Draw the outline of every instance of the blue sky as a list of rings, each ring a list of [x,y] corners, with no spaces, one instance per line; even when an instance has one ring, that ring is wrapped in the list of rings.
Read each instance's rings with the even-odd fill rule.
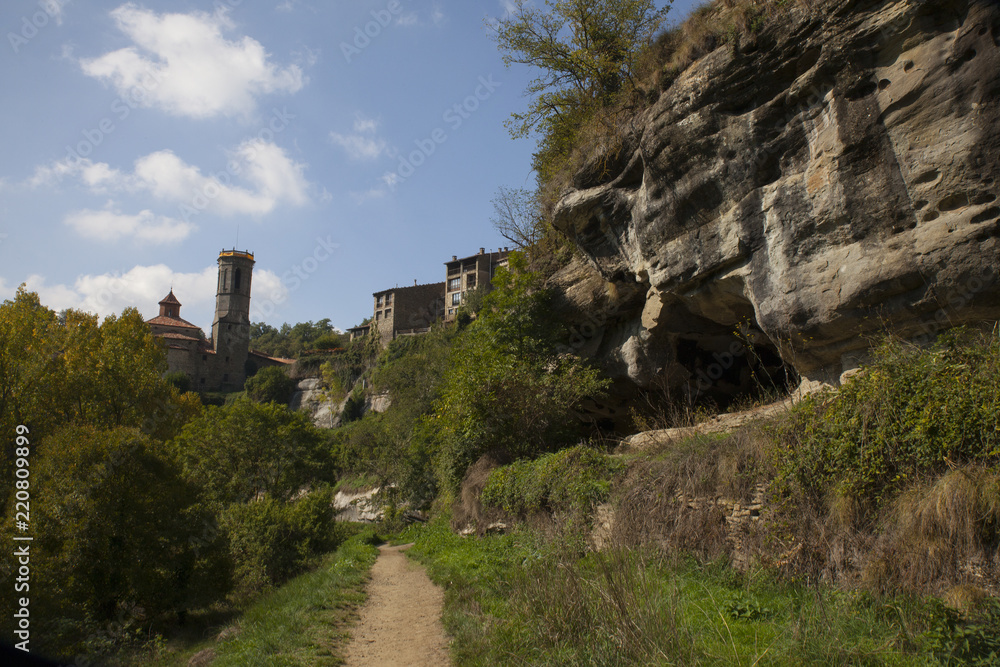
[[[523,68],[505,70],[486,23],[504,13],[502,0],[365,0],[321,3],[302,0],[249,0],[113,2],[74,0],[10,0],[0,8],[0,78],[4,89],[0,120],[0,298],[9,298],[23,281],[51,308],[80,308],[104,315],[135,305],[148,318],[171,287],[183,305],[182,316],[207,330],[212,326],[217,251],[237,245],[256,253],[251,318],[275,325],[327,318],[343,329],[372,314],[371,293],[398,285],[442,281],[445,260],[504,245],[490,224],[491,200],[498,187],[531,185],[532,140],[512,140],[502,122],[527,104],[521,93],[533,73]],[[671,17],[682,18],[694,0],[675,2]]]

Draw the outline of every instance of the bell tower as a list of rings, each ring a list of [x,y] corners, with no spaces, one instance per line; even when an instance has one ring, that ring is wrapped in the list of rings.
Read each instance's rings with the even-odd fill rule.
[[[215,318],[212,327],[212,334],[218,383],[224,388],[241,389],[246,377],[245,364],[248,358],[250,330],[250,299],[252,272],[254,264],[254,255],[248,251],[222,250],[218,259],[219,269]]]

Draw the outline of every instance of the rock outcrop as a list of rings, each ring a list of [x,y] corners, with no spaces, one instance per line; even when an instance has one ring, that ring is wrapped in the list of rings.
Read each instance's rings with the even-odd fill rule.
[[[615,373],[645,387],[660,377],[695,390],[745,384],[750,357],[773,370],[782,362],[805,380],[835,384],[865,357],[871,335],[887,328],[913,339],[956,325],[991,325],[1000,318],[1000,202],[1000,4],[986,0],[824,0],[791,4],[751,37],[715,49],[682,72],[636,121],[621,150],[592,156],[556,209],[556,226],[576,242],[587,258],[554,278],[563,287],[563,307],[580,311],[572,347],[603,358]],[[597,165],[617,165],[609,174]]]

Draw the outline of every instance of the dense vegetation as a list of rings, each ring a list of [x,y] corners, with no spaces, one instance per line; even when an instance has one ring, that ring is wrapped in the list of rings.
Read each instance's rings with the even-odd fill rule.
[[[134,308],[104,319],[70,310],[59,316],[22,288],[0,307],[0,423],[5,433],[27,430],[28,452],[16,450],[14,437],[6,438],[2,461],[3,474],[12,480],[15,459],[26,459],[31,474],[18,485],[2,484],[4,521],[0,534],[9,543],[15,529],[15,490],[29,498],[31,546],[32,651],[91,660],[170,631],[199,610],[217,604],[239,604],[291,576],[337,546],[344,535],[334,524],[327,485],[335,480],[325,436],[304,417],[278,404],[238,400],[227,406],[204,408],[195,393],[182,393],[164,377],[165,353]],[[11,638],[12,596],[3,596],[3,630]],[[2,559],[3,580],[13,581],[13,559]]]
[[[335,329],[328,318],[314,323],[310,321],[293,325],[285,323],[279,329],[262,322],[252,323],[250,335],[250,348],[266,355],[285,358],[296,359],[304,352],[314,350],[327,350],[343,347],[347,342],[347,336]]]

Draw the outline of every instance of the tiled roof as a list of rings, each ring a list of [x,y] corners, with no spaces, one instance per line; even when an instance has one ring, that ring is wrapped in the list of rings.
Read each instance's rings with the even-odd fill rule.
[[[164,333],[158,334],[155,336],[159,337],[177,340],[184,340],[200,342],[200,339],[195,337],[189,336],[183,334],[172,332],[166,332]]]
[[[149,325],[155,325],[177,327],[183,327],[187,328],[198,329],[199,327],[179,318],[174,318],[166,316],[158,316],[151,319],[146,322]]]
[[[293,359],[274,357],[252,350],[249,350],[249,355],[258,357],[286,364],[290,364],[295,363],[295,360]]]
[[[164,299],[159,302],[159,305],[175,305],[179,306],[181,305],[174,295],[171,288],[170,292]]]
[[[400,292],[416,288],[434,287],[443,290],[445,285],[444,281],[437,283],[428,283],[416,285],[405,285],[387,289],[373,293],[373,296],[383,295],[392,292]]]

